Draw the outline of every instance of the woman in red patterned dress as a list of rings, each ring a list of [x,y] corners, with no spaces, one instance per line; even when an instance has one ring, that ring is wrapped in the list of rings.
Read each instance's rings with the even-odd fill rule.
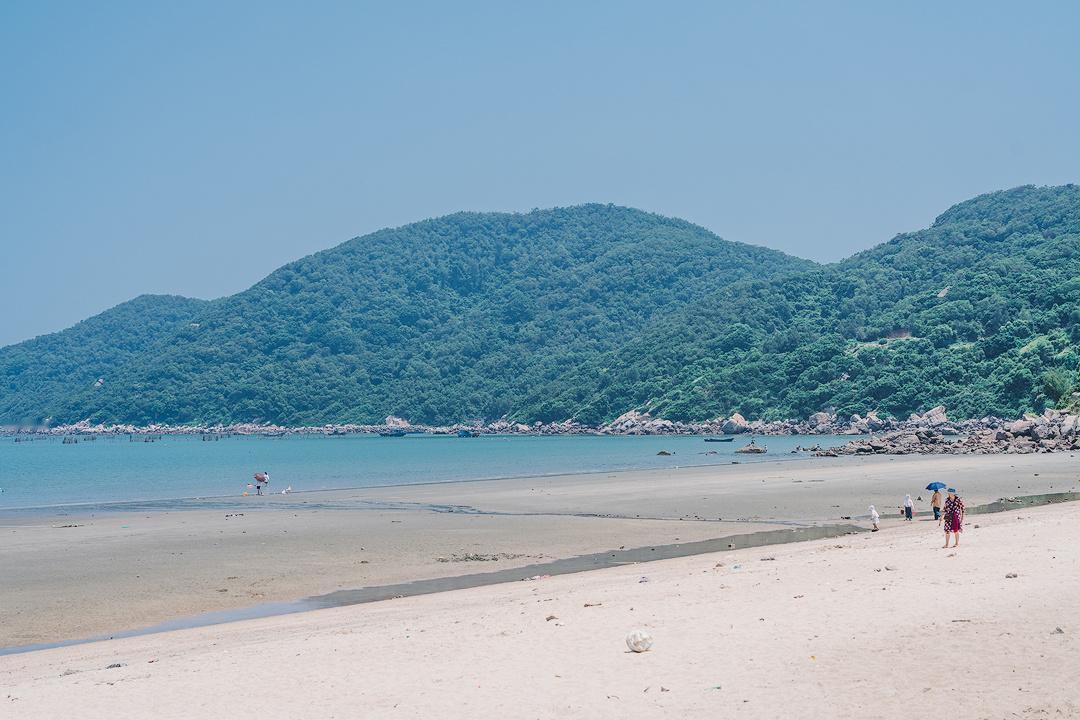
[[[959,541],[959,535],[962,531],[962,527],[964,516],[964,502],[958,497],[956,489],[949,488],[943,511],[945,539],[945,548],[949,548],[949,536],[952,532],[954,541],[953,547],[958,547]]]

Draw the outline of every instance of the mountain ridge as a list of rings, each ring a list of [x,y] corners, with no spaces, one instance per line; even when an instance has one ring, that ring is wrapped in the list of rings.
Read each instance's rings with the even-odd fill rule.
[[[10,347],[0,349],[0,420],[11,421],[13,409],[58,421],[199,422],[267,421],[294,424],[372,421],[392,414],[431,423],[504,417],[522,421],[576,419],[596,425],[634,408],[672,419],[699,420],[737,411],[751,417],[802,417],[825,408],[905,414],[946,402],[962,416],[1013,414],[1065,400],[1076,377],[1080,286],[1080,188],[1025,186],[978,196],[949,207],[928,229],[906,233],[833,264],[820,265],[760,247],[727,241],[687,221],[620,206],[592,204],[519,213],[461,212],[370,233],[286,264],[243,292],[198,306],[197,316],[171,325],[113,363],[102,387],[58,386],[55,376],[47,392],[27,393],[11,372]]]
[[[945,403],[963,418],[992,414],[1012,416],[1066,399],[1068,384],[1075,386],[1080,323],[1080,187],[1069,185],[1055,188],[1021,187],[980,196],[951,207],[927,230],[903,234],[842,261],[768,283],[735,284],[704,300],[702,313],[690,308],[670,324],[634,341],[621,351],[560,379],[561,393],[525,402],[522,413],[544,419],[571,412],[589,424],[633,408],[676,419],[693,420],[736,412],[752,417],[802,417],[829,407],[853,414],[876,410],[903,415]],[[641,369],[641,363],[664,357],[667,346],[680,348],[676,358]],[[627,379],[629,365],[646,380]],[[697,343],[680,340],[694,333]]]
[[[448,419],[457,412],[472,417],[508,412],[523,386],[560,373],[560,365],[610,347],[671,306],[684,304],[720,283],[815,266],[777,251],[725,240],[686,221],[613,205],[590,204],[522,213],[461,213],[381,230],[286,264],[244,291],[205,306],[196,327],[180,327],[154,352],[108,379],[103,388],[82,389],[56,402],[48,415],[67,421],[88,417],[143,421],[266,420],[294,422],[368,420],[392,413]],[[11,404],[0,394],[0,418]],[[453,392],[438,392],[440,384],[453,385]]]

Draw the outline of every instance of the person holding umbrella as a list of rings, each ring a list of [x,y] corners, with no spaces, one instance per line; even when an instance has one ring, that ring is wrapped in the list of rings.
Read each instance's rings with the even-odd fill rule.
[[[270,481],[269,473],[264,471],[255,473],[254,477],[257,495],[262,495],[262,489],[264,485],[268,485]]]
[[[934,514],[934,518],[940,526],[941,522],[943,502],[944,502],[941,490],[947,487],[945,484],[940,482],[932,482],[925,489],[932,490],[933,494],[931,498],[931,504]]]
[[[944,548],[949,548],[949,534],[953,533],[954,547],[958,547],[959,541],[959,535],[962,531],[962,525],[964,517],[964,502],[958,497],[956,488],[948,488],[948,497],[945,502],[943,516],[944,521],[945,543]]]

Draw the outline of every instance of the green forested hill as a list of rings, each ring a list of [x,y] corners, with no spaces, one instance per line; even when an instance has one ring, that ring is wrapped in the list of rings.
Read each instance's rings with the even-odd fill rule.
[[[903,235],[842,262],[780,280],[739,284],[724,288],[656,325],[618,350],[576,368],[530,397],[518,410],[522,417],[550,419],[572,416],[594,423],[636,406],[673,419],[702,419],[739,411],[748,417],[802,417],[828,407],[845,414],[876,409],[903,416],[943,402],[955,417],[1013,416],[1064,400],[1076,383],[1080,346],[1080,186],[1054,188],[1025,187],[978,197],[949,209],[927,230]]]
[[[97,380],[111,375],[116,368],[139,356],[161,339],[172,335],[181,325],[191,322],[196,314],[208,306],[206,301],[175,296],[143,295],[83,321],[64,331],[38,337],[22,343],[0,348],[0,422],[16,422],[45,419],[77,393],[90,389]]]
[[[812,263],[762,248],[729,242],[686,222],[621,207],[589,205],[521,214],[463,213],[373,233],[282,267],[249,290],[215,302],[138,358],[102,371],[102,388],[76,382],[64,402],[34,406],[23,400],[17,381],[5,393],[2,405],[28,408],[61,421],[266,421],[296,424],[379,420],[391,412],[421,422],[498,417],[516,408],[522,398],[574,367],[624,344],[657,318],[694,302],[718,287],[751,278],[765,279],[813,267]]]
[[[29,420],[131,422],[271,421],[281,423],[374,422],[391,413],[420,423],[486,419],[605,421],[634,407],[674,419],[705,419],[739,411],[751,418],[802,417],[827,407],[846,413],[875,409],[903,416],[944,402],[952,416],[1013,415],[1070,399],[1080,356],[1080,187],[1024,188],[984,195],[951,208],[926,230],[903,235],[835,265],[820,266],[765,249],[727,242],[690,223],[624,208],[596,205],[514,214],[463,213],[373,233],[285,266],[245,292],[210,303],[142,297],[65,331],[0,350],[0,423]]]

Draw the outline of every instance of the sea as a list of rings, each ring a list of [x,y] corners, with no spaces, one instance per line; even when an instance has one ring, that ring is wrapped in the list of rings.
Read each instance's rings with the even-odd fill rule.
[[[751,441],[744,435],[729,443],[705,442],[702,436],[554,436],[488,435],[472,438],[421,434],[395,437],[360,434],[346,435],[227,436],[207,441],[196,435],[165,435],[148,442],[144,436],[81,436],[76,443],[50,436],[4,436],[0,436],[0,512],[72,505],[236,496],[249,491],[254,472],[270,472],[269,493],[291,487],[294,492],[407,484],[432,483],[642,469],[653,469],[806,459],[811,453],[791,453],[798,446],[833,446],[851,440],[850,436],[775,436],[756,439],[769,450],[765,455],[735,454],[735,450]]]

